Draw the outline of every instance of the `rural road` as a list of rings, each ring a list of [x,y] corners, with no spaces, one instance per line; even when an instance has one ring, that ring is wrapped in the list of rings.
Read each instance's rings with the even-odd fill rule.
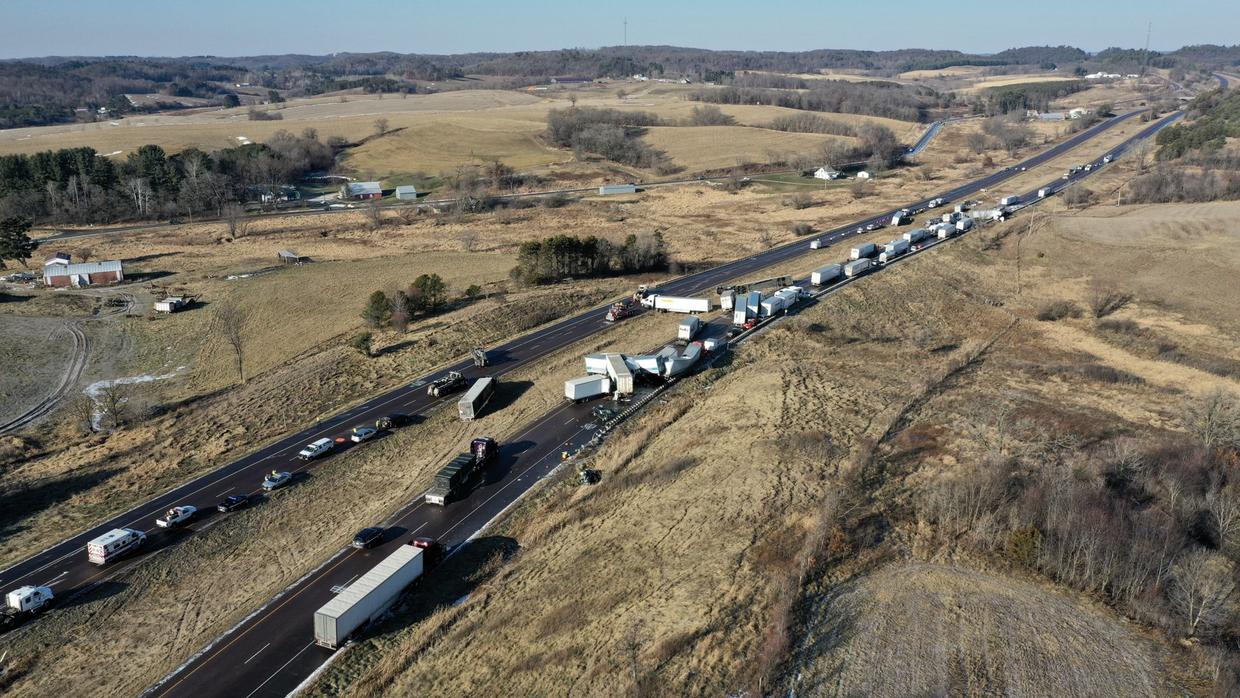
[[[314,466],[295,460],[296,451],[313,439],[344,434],[354,425],[368,423],[385,414],[397,412],[421,415],[454,398],[430,399],[423,385],[453,369],[474,377],[484,374],[500,376],[607,328],[602,319],[608,305],[602,305],[491,349],[494,366],[484,373],[468,359],[324,420],[172,490],[0,572],[0,591],[27,583],[52,585],[60,598],[87,589],[156,551],[171,547],[193,530],[170,533],[154,530],[154,519],[173,504],[193,504],[202,509],[212,507],[223,495],[255,492],[264,474],[273,469],[288,469],[310,477]],[[397,538],[370,552],[343,551],[149,691],[153,695],[233,696],[284,695],[323,662],[328,653],[313,645],[310,627],[312,612],[330,596],[332,588],[367,569],[401,540]],[[490,473],[490,481],[465,499],[434,510],[414,502],[393,517],[392,525],[405,531],[399,536],[428,535],[454,545],[466,539],[556,466],[561,449],[588,441],[593,431],[588,408],[564,404],[514,435],[502,435],[501,464]],[[660,285],[663,291],[677,295],[697,295],[725,282],[811,254],[806,241],[797,241]],[[931,197],[957,200],[996,186],[1023,170],[1054,158],[1140,113],[1136,111],[1109,119],[1013,167],[911,204],[909,208],[923,208]],[[115,567],[99,568],[87,563],[83,549],[87,541],[115,527],[136,527],[151,533],[142,554]],[[860,225],[890,220],[893,210],[818,235],[826,246],[847,240]],[[1152,124],[1108,152],[1114,156],[1124,151],[1132,142],[1148,136],[1182,116],[1178,112]],[[1047,184],[1058,189],[1092,173],[1085,172]],[[194,524],[195,529],[212,524],[213,512]],[[1028,201],[1036,189],[1021,196]],[[502,392],[494,400],[503,403]]]

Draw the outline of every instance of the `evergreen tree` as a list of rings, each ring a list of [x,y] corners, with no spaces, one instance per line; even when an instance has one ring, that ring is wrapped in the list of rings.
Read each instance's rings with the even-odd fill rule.
[[[383,291],[375,291],[369,296],[367,304],[362,314],[362,318],[372,327],[380,327],[386,324],[389,320],[393,311],[393,306],[391,302]]]
[[[0,219],[0,269],[5,268],[4,260],[8,259],[20,262],[24,267],[27,260],[32,257],[39,244],[28,236],[31,225],[30,219],[15,217]]]

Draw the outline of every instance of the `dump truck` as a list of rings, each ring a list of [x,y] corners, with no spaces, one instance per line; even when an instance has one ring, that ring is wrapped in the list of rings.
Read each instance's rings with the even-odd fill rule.
[[[831,282],[840,277],[843,272],[843,267],[839,264],[833,264],[814,270],[811,274],[811,283],[816,286],[820,286]]]
[[[565,398],[571,401],[578,402],[608,394],[611,388],[611,379],[604,375],[593,375],[565,380]]]
[[[436,474],[433,486],[425,495],[425,503],[442,506],[458,498],[475,483],[482,471],[497,459],[498,449],[496,441],[489,437],[479,437],[472,441],[469,453],[456,456]]]
[[[482,410],[493,395],[497,381],[494,377],[488,376],[476,381],[457,402],[460,419],[470,421],[481,415]]]
[[[8,628],[13,627],[27,620],[48,606],[54,597],[51,587],[26,585],[6,593],[4,609],[0,609],[0,628]]]
[[[711,300],[707,298],[680,297],[665,295],[654,296],[654,309],[661,312],[700,313],[709,312],[712,307]]]
[[[385,613],[396,601],[407,587],[424,574],[433,564],[433,548],[421,543],[422,539],[416,539],[398,548],[316,611],[314,615],[315,644],[334,650],[342,645],[358,630]]]
[[[848,278],[854,278],[863,274],[871,269],[872,263],[871,259],[865,258],[852,261],[844,265],[844,275]]]
[[[427,388],[427,395],[434,397],[439,397],[460,391],[467,385],[468,381],[460,372],[452,371],[446,375],[433,381]]]
[[[876,256],[878,251],[877,246],[873,243],[865,243],[851,248],[849,260],[857,260]]]
[[[689,341],[693,339],[702,326],[701,320],[696,317],[689,317],[679,323],[677,337],[680,340]]]

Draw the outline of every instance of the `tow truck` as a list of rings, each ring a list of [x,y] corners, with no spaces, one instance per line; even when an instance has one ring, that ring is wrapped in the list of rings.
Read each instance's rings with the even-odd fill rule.
[[[36,586],[26,585],[7,593],[4,608],[0,610],[0,628],[5,629],[15,627],[47,607],[55,596],[50,588],[45,586]]]
[[[156,520],[156,526],[163,528],[174,528],[186,524],[196,516],[197,512],[197,508],[191,505],[173,506],[165,513],[163,517]]]
[[[468,381],[460,372],[453,371],[444,376],[434,381],[428,386],[427,393],[428,395],[436,398],[462,390],[467,385]]]

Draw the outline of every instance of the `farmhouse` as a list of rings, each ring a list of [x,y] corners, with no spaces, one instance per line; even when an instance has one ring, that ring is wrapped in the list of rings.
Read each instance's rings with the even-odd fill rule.
[[[45,264],[44,271],[44,282],[46,286],[65,287],[71,286],[76,287],[120,282],[124,280],[122,263],[118,259],[109,261],[73,264],[65,263]]]
[[[844,176],[842,172],[824,166],[817,169],[812,175],[816,178],[826,180],[833,180],[842,178]]]
[[[376,181],[369,182],[354,182],[346,183],[341,189],[341,195],[346,198],[358,200],[371,199],[379,199],[383,196],[380,182]]]

